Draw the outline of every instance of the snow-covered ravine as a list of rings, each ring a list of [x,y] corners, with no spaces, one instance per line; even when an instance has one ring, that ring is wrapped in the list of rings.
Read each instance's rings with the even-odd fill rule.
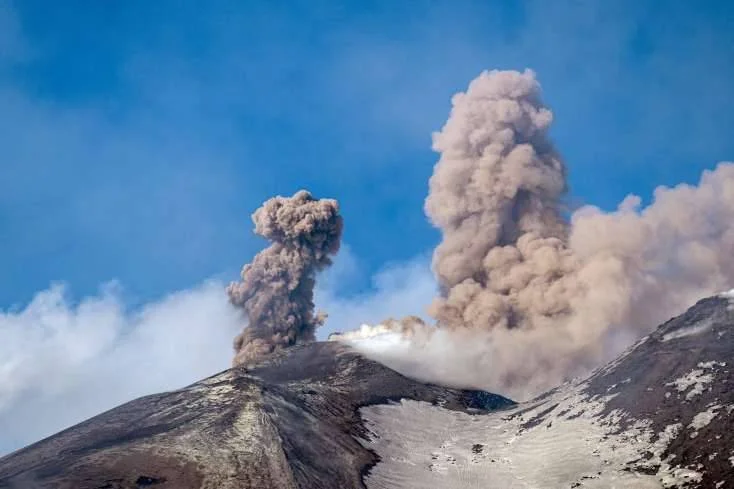
[[[596,488],[659,488],[698,479],[700,475],[694,471],[676,467],[661,458],[663,451],[682,429],[680,424],[671,425],[662,433],[652,432],[645,421],[640,421],[620,432],[618,422],[622,413],[602,414],[606,398],[591,399],[577,393],[579,385],[565,386],[541,401],[503,412],[486,415],[471,415],[447,410],[421,402],[403,401],[397,405],[364,407],[360,412],[372,436],[366,444],[381,457],[381,462],[374,467],[365,481],[369,489],[408,488],[565,488],[573,487]],[[655,465],[662,465],[662,470],[658,474],[650,475]]]
[[[733,350],[729,332],[734,324],[734,311],[721,298],[732,300],[733,293],[705,300],[632,346],[621,357],[593,373],[588,379],[568,383],[535,400],[503,411],[471,415],[416,401],[364,407],[359,411],[369,433],[362,443],[380,457],[380,462],[370,469],[364,480],[368,489],[416,488],[445,489],[468,488],[496,489],[679,488],[734,488],[734,395]]]

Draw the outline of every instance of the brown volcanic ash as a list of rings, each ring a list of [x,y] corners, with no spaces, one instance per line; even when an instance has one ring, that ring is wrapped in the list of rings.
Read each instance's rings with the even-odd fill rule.
[[[434,149],[441,154],[431,179],[425,209],[431,220],[442,232],[443,238],[434,255],[433,267],[443,294],[432,305],[430,311],[441,328],[489,332],[494,383],[504,386],[539,383],[544,388],[599,363],[617,347],[647,332],[656,324],[681,311],[699,298],[733,286],[734,274],[734,165],[721,163],[714,172],[705,172],[698,187],[657,188],[653,205],[639,211],[640,198],[629,195],[614,213],[606,213],[588,206],[575,212],[569,224],[562,216],[562,197],[566,189],[566,168],[547,137],[553,114],[540,101],[540,87],[533,72],[487,71],[471,82],[467,92],[454,96],[452,113],[442,130],[434,136]]]
[[[434,254],[433,267],[443,294],[433,302],[429,311],[441,328],[486,333],[488,344],[481,356],[483,362],[489,356],[490,364],[476,368],[492,379],[489,385],[502,390],[539,381],[538,376],[562,377],[578,363],[585,363],[589,350],[599,343],[594,331],[576,330],[572,320],[577,298],[584,295],[587,285],[577,277],[582,264],[569,246],[570,227],[563,218],[561,200],[566,190],[566,167],[547,136],[553,113],[541,103],[539,85],[532,72],[495,71],[483,73],[471,83],[467,92],[454,96],[451,115],[441,132],[434,135],[434,147],[441,155],[430,181],[430,189],[425,208],[430,219],[442,232],[443,239]]]
[[[539,85],[532,71],[485,71],[452,100],[452,113],[441,131],[435,134],[433,148],[441,155],[432,175],[424,210],[443,237],[433,256],[433,268],[442,293],[428,309],[439,329],[426,327],[421,343],[413,342],[409,354],[373,350],[366,352],[410,375],[448,384],[479,387],[522,399],[554,386],[571,376],[580,375],[617,354],[621,348],[702,297],[734,287],[734,164],[722,163],[713,171],[705,171],[698,186],[658,187],[652,205],[640,210],[640,198],[628,195],[615,212],[607,213],[589,206],[577,210],[569,221],[563,217],[563,197],[567,187],[565,166],[547,136],[553,113],[542,104]],[[382,325],[400,333],[401,327]]]
[[[434,270],[446,297],[437,299],[431,311],[441,325],[454,328],[529,327],[540,319],[566,314],[569,310],[569,296],[575,292],[562,278],[577,268],[577,263],[567,247],[568,228],[561,215],[559,201],[566,189],[565,167],[546,135],[553,115],[540,102],[538,83],[531,72],[520,73],[508,71],[484,73],[470,84],[469,91],[454,96],[451,116],[441,132],[434,136],[434,149],[442,154],[430,180],[430,191],[425,207],[430,220],[442,230],[443,240],[434,253]]]
[[[315,329],[322,324],[325,318],[323,314],[314,314],[313,298],[316,273],[331,265],[331,258],[339,249],[343,225],[337,201],[330,199],[315,199],[309,192],[302,190],[289,198],[278,196],[267,201],[252,216],[256,233],[273,242],[270,246],[257,254],[252,262],[243,267],[240,282],[230,284],[227,290],[231,304],[243,308],[249,324],[234,340],[235,356],[233,365],[248,363],[269,354],[274,351],[298,343],[315,340]]]

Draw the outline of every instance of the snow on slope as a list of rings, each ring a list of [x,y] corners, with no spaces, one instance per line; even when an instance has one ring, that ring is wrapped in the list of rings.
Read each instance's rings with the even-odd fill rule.
[[[729,296],[704,300],[631,347],[627,352],[583,381],[569,382],[537,399],[500,412],[475,415],[451,411],[427,403],[411,401],[361,408],[360,413],[370,433],[362,443],[382,458],[364,479],[368,489],[416,488],[446,489],[465,488],[499,489],[612,488],[734,488],[734,371],[731,367],[734,354],[734,342],[728,333],[734,324],[734,312],[729,305]]]
[[[681,424],[669,425],[664,432],[656,433],[643,421],[619,433],[619,413],[602,414],[606,399],[592,399],[578,393],[577,386],[565,386],[540,402],[503,413],[481,416],[453,412],[421,402],[403,401],[398,405],[365,407],[361,413],[372,433],[368,446],[376,451],[382,459],[365,480],[369,489],[408,488],[548,488],[637,488],[641,489],[666,487],[659,475],[646,474],[654,462],[666,464],[662,478],[666,482],[682,482],[699,479],[700,475],[694,471],[672,467],[662,459],[663,452],[672,438],[682,430]],[[640,459],[643,452],[652,452],[652,460]]]

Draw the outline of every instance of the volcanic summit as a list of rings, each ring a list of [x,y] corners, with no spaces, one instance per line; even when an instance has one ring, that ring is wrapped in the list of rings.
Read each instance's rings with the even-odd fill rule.
[[[411,380],[337,342],[318,342],[290,347],[251,367],[238,366],[180,390],[145,397],[128,403],[0,459],[0,488],[121,489],[148,487],[185,489],[202,488],[465,488],[721,488],[734,487],[734,370],[734,309],[730,293],[701,300],[683,314],[667,322],[612,362],[583,379],[572,380],[530,401],[518,404],[498,395],[436,386]]]

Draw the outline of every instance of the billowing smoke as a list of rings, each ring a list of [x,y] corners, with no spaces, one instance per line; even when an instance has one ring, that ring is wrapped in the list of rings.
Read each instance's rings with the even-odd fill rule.
[[[430,180],[430,189],[425,208],[430,220],[442,231],[443,239],[434,254],[433,267],[445,296],[436,300],[430,310],[441,326],[453,328],[532,328],[569,313],[571,296],[576,295],[576,283],[565,279],[577,269],[577,262],[567,245],[568,229],[561,216],[560,199],[566,189],[565,168],[546,135],[553,118],[551,112],[541,104],[538,85],[532,72],[493,72],[483,74],[472,82],[467,93],[455,95],[451,116],[440,133],[435,134],[433,148],[442,154]]]
[[[734,164],[722,163],[713,171],[704,172],[698,186],[680,185],[674,188],[657,188],[651,205],[642,209],[639,197],[627,196],[615,212],[607,213],[587,205],[565,219],[563,197],[567,187],[565,166],[547,136],[553,114],[541,101],[539,84],[533,72],[485,71],[452,100],[452,113],[442,130],[434,135],[434,149],[439,153],[425,206],[428,217],[442,231],[442,241],[434,253],[433,268],[442,293],[428,309],[439,329],[426,326],[419,342],[405,338],[376,349],[375,342],[351,340],[375,357],[409,374],[450,384],[486,388],[523,399],[588,370],[618,354],[619,350],[702,297],[734,286]],[[398,332],[393,323],[380,326]]]
[[[231,304],[242,308],[249,324],[235,339],[234,346],[236,354],[233,363],[237,365],[251,362],[263,357],[274,351],[297,343],[315,340],[315,329],[323,323],[326,315],[314,312],[314,296],[315,274],[331,264],[331,258],[339,249],[343,224],[337,201],[330,199],[315,199],[309,192],[301,190],[289,198],[278,196],[267,201],[252,216],[256,232],[273,243],[256,255],[252,262],[243,267],[240,282],[232,283],[227,290]]]

